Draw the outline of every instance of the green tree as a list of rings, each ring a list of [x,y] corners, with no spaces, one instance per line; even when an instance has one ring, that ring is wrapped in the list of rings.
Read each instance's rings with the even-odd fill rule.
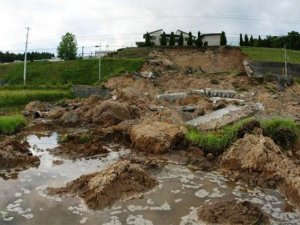
[[[240,34],[240,44],[239,42],[240,46],[244,46],[244,43],[243,36],[244,35]]]
[[[167,40],[165,32],[163,32],[163,34],[161,36],[160,43],[162,46],[166,46],[167,44]]]
[[[145,35],[145,46],[151,46],[152,45],[151,40],[150,34],[147,32]]]
[[[58,47],[57,46],[58,57],[65,60],[72,60],[76,59],[77,55],[77,43],[75,35],[71,33],[67,32],[63,37],[62,35],[62,39]]]
[[[175,37],[174,32],[171,32],[171,34],[169,44],[170,46],[174,46],[175,44]]]
[[[188,42],[187,40],[187,42],[188,46],[192,46],[194,41],[193,42],[193,37],[191,32],[189,32]]]
[[[183,46],[184,42],[184,39],[182,31],[178,40],[178,46]]]
[[[202,47],[203,45],[201,34],[202,33],[198,32],[198,36],[195,42],[196,46],[198,47]]]
[[[260,35],[259,34],[258,43],[258,47],[263,47],[263,43]]]
[[[227,44],[227,40],[226,35],[224,31],[222,31],[221,36],[220,45],[222,46],[226,46]]]
[[[247,34],[245,34],[244,42],[244,46],[249,46],[249,39]]]
[[[252,35],[251,34],[249,45],[253,47],[254,45],[254,40]]]

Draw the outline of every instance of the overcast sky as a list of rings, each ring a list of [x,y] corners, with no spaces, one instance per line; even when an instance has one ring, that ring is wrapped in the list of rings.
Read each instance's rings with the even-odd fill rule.
[[[293,30],[300,32],[300,17],[299,13],[300,5],[300,0],[180,0],[80,0],[0,0],[0,19],[1,23],[0,36],[0,51],[23,52],[26,32],[25,27],[29,26],[31,28],[29,36],[30,42],[29,51],[48,51],[55,52],[61,36],[67,32],[71,32],[76,35],[79,49],[84,45],[86,54],[96,50],[93,46],[101,44],[105,49],[108,44],[110,48],[119,48],[125,46],[130,46],[141,39],[144,32],[164,28],[167,32],[180,30],[205,33],[225,31],[230,43],[237,43],[239,33],[246,33],[255,35],[281,35]]]

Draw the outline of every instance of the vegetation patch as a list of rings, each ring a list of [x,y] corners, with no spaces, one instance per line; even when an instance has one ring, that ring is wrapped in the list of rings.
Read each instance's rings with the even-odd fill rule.
[[[89,85],[96,84],[99,80],[99,59],[92,59],[88,60],[78,60],[59,62],[28,62],[27,83],[29,85],[57,85],[59,86],[69,84],[76,84]],[[145,62],[141,59],[106,58],[103,58],[101,62],[101,81],[106,80],[115,75],[125,72],[135,72],[139,70]],[[23,69],[23,64],[19,63],[8,64],[0,65],[0,80],[4,80],[9,85],[21,85],[23,82],[23,77],[21,76]]]
[[[232,125],[226,126],[218,130],[206,132],[198,130],[194,128],[189,128],[185,138],[190,142],[200,147],[204,152],[208,153],[212,153],[216,155],[220,155],[235,141],[239,138],[243,138],[246,133],[250,133],[255,127],[262,127],[264,135],[269,137],[273,139],[275,143],[285,149],[292,147],[297,140],[299,136],[299,127],[296,122],[290,119],[276,118],[259,121],[252,117],[240,121]]]
[[[290,119],[278,118],[272,118],[274,119],[263,120],[261,123],[264,133],[265,136],[268,136],[275,140],[273,141],[284,149],[286,149],[290,147],[295,143],[299,136],[299,127],[294,121]]]
[[[284,62],[284,50],[281,48],[272,48],[254,47],[241,47],[242,52],[249,56],[252,60],[262,61],[273,62]],[[289,63],[291,63],[300,64],[300,51],[294,50],[287,50],[287,53],[289,57]]]
[[[64,98],[68,98],[72,97],[70,91],[62,90],[30,90],[24,89],[22,90],[14,90],[16,91],[8,90],[0,90],[0,107],[12,106],[23,105],[35,100],[46,101],[54,101],[59,100]]]
[[[19,131],[21,128],[25,127],[27,123],[26,122],[25,118],[21,115],[14,115],[12,116],[0,116],[0,134],[13,134]]]
[[[194,144],[198,145],[201,149],[207,153],[210,152],[216,155],[219,155],[223,153],[225,149],[229,147],[238,137],[243,137],[245,133],[250,132],[255,126],[259,126],[259,122],[254,118],[251,117],[240,121],[232,125],[226,126],[220,130],[207,132],[200,131],[194,128],[189,128],[186,135],[186,139]]]

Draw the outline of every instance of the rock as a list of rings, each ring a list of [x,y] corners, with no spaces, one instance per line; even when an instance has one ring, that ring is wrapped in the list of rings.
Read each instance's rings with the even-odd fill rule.
[[[75,112],[71,111],[67,112],[66,111],[60,119],[60,122],[65,125],[74,125],[79,121],[79,117],[78,116]]]
[[[208,153],[206,157],[209,161],[213,161],[214,159],[214,155],[212,153]]]
[[[40,162],[39,158],[37,156],[33,156],[29,149],[29,144],[26,142],[21,143],[17,141],[8,139],[10,140],[8,140],[0,142],[0,169],[9,169],[17,167],[25,167],[38,166]]]
[[[210,204],[205,204],[200,207],[197,211],[197,215],[199,220],[204,222],[209,225],[216,224],[237,224],[241,225],[256,224],[270,224],[269,218],[255,205],[247,201],[242,202],[232,201],[224,201],[220,202],[214,202]]]
[[[287,156],[281,151],[280,147],[275,144],[273,140],[268,137],[264,137],[263,135],[258,135],[246,134],[244,138],[239,140],[233,144],[231,148],[222,156],[220,165],[225,172],[230,171],[235,171],[244,172],[247,176],[256,173],[255,179],[263,178],[263,181],[278,180],[288,199],[299,207],[300,197],[300,168]],[[266,183],[265,181],[260,183]]]
[[[145,192],[150,190],[156,186],[159,183],[149,175],[140,165],[128,160],[123,160],[115,163],[103,171],[83,176],[67,184],[67,186],[62,188],[49,188],[48,191],[51,194],[62,195],[70,193],[75,196],[80,196],[84,200],[88,207],[94,210],[98,209],[102,209],[121,199],[132,197],[137,194]]]
[[[165,153],[169,151],[172,147],[177,145],[183,140],[184,134],[183,130],[178,126],[162,122],[157,122],[157,121],[150,124],[140,124],[133,127],[130,134],[130,138],[132,143],[137,150],[142,151],[155,153],[159,154],[160,153]]]
[[[103,101],[100,105],[96,106],[92,113],[92,122],[100,125],[103,127],[107,127],[115,125],[125,120],[133,119],[131,113],[130,108],[127,104],[118,102],[110,101],[112,100]]]
[[[58,119],[60,118],[65,114],[66,110],[64,108],[60,107],[54,107],[48,114],[48,118],[53,119]]]
[[[52,105],[50,103],[38,101],[33,101],[29,103],[25,106],[25,111],[30,112],[35,112],[39,111],[42,112],[49,111],[52,107]]]

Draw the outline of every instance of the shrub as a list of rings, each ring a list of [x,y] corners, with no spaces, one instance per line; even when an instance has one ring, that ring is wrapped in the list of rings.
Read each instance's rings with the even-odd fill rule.
[[[19,131],[21,128],[25,127],[27,123],[26,122],[25,118],[21,115],[14,115],[12,116],[0,116],[0,134],[13,134]]]
[[[265,136],[268,136],[273,139],[275,143],[282,147],[283,149],[287,149],[287,148],[292,146],[295,143],[299,136],[299,128],[297,124],[292,120],[291,119],[277,118],[267,120],[263,120],[261,123],[263,130]]]

